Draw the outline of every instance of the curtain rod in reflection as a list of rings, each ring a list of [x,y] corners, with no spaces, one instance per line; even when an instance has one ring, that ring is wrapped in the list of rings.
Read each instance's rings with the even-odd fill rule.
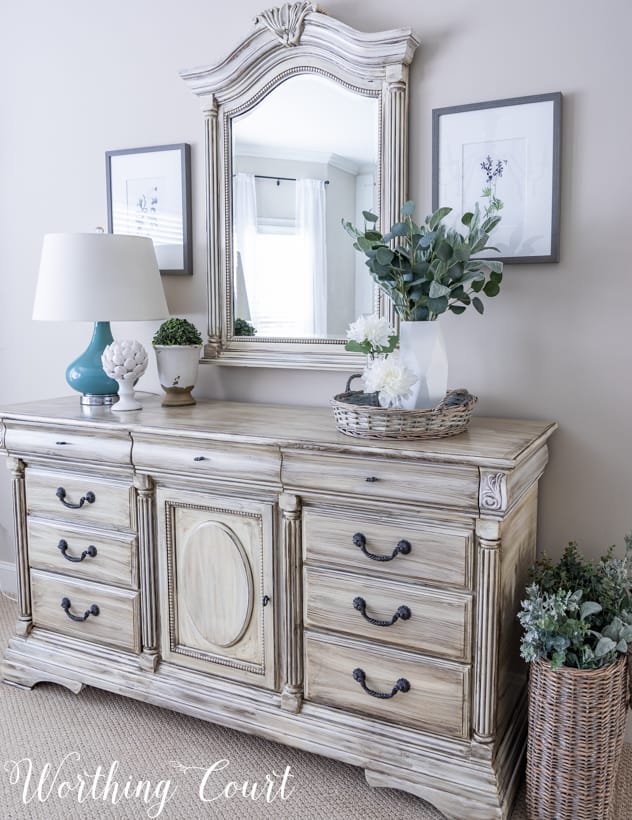
[[[291,181],[296,182],[297,180],[296,178],[292,178],[279,176],[274,176],[255,174],[255,179],[263,179],[276,180],[277,186],[280,185],[280,181]],[[329,180],[327,179],[323,181],[325,185],[329,185]]]

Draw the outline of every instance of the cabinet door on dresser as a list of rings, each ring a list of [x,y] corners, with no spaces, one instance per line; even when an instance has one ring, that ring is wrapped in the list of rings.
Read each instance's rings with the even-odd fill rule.
[[[156,492],[159,522],[159,587],[161,622],[161,654],[164,661],[274,689],[276,681],[273,576],[273,504],[256,501],[245,501],[203,493],[194,493],[162,487]]]

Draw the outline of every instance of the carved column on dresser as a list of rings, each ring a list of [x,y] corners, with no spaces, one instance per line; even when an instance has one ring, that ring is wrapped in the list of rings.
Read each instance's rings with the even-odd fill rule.
[[[205,95],[201,100],[205,126],[206,170],[207,219],[208,253],[209,272],[219,271],[221,266],[221,255],[223,244],[220,239],[219,210],[213,204],[220,201],[219,188],[221,174],[217,166],[219,153],[218,138],[218,106],[214,94]],[[209,317],[208,340],[204,347],[204,358],[217,358],[220,354],[222,345],[221,334],[222,318],[221,314],[222,296],[218,288],[220,276],[209,275],[208,303]]]
[[[134,483],[137,493],[137,511],[141,589],[141,613],[142,653],[139,660],[140,667],[154,671],[158,661],[157,634],[155,536],[154,525],[154,482],[147,474],[135,474]]]
[[[500,576],[500,522],[492,520],[478,519],[476,526],[477,554],[476,589],[476,628],[473,733],[476,741],[482,744],[491,744],[494,738],[496,725],[496,717],[499,627],[500,628],[499,598]]]
[[[16,627],[16,634],[25,638],[30,632],[32,627],[32,618],[28,552],[26,541],[27,526],[26,519],[26,504],[24,471],[26,466],[22,460],[14,457],[9,457],[6,463],[11,475],[14,526],[17,554],[17,595],[19,612]]]
[[[303,698],[303,613],[301,523],[301,499],[295,495],[283,493],[279,497],[279,506],[282,512],[283,530],[282,534],[283,556],[285,575],[284,618],[284,683],[281,698],[282,709],[296,713],[300,710]]]

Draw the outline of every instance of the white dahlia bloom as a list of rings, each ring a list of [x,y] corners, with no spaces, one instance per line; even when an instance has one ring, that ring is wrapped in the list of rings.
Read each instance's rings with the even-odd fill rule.
[[[366,342],[370,344],[372,348],[376,353],[378,348],[386,348],[389,344],[389,339],[396,333],[385,317],[381,317],[376,314],[372,314],[367,316],[363,315],[350,325],[347,331],[347,339],[362,344]]]
[[[378,399],[382,407],[398,407],[402,400],[410,396],[412,388],[418,379],[417,375],[401,361],[398,352],[388,356],[375,359],[366,368],[363,375],[365,384],[365,392],[378,392]]]

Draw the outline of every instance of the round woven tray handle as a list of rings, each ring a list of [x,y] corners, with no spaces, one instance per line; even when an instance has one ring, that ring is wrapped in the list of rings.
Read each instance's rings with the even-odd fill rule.
[[[444,397],[435,408],[437,410],[442,410],[446,408],[465,406],[474,400],[474,396],[467,390],[463,388],[456,389],[449,390]],[[449,400],[457,395],[463,400],[456,404],[448,404]]]
[[[351,384],[354,379],[358,378],[362,378],[362,374],[355,373],[357,374],[353,374],[348,378],[345,389],[345,393],[347,393],[351,392]]]

